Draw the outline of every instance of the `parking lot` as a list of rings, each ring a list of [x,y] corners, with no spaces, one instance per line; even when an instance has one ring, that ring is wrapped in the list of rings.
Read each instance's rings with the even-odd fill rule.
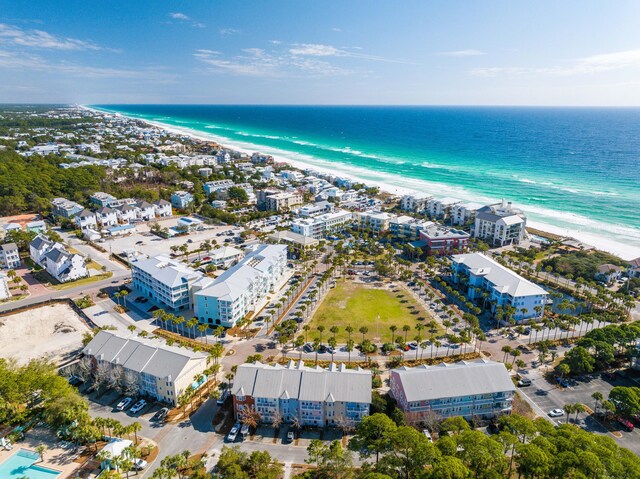
[[[549,418],[548,413],[553,409],[562,409],[567,404],[581,403],[593,410],[595,406],[595,402],[591,396],[596,392],[600,392],[606,399],[613,386],[638,386],[632,380],[625,378],[617,378],[613,380],[602,379],[599,374],[586,375],[578,380],[570,380],[567,388],[562,388],[548,382],[539,371],[531,370],[529,374],[524,376],[530,378],[532,382],[531,386],[518,388],[519,393],[530,402],[536,414],[546,417],[556,424],[566,423],[566,414],[556,418]],[[605,425],[601,419],[587,413],[579,414],[579,425],[589,431],[607,435],[616,441],[620,446],[628,448],[636,454],[640,454],[640,429],[636,428],[633,432],[627,432],[615,421]],[[573,423],[576,414],[571,414],[569,420]]]

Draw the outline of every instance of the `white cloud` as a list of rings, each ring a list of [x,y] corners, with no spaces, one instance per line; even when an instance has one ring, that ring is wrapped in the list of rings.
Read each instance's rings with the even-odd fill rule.
[[[189,23],[193,27],[200,28],[204,28],[205,26],[204,24],[196,21],[189,16],[181,12],[173,12],[169,13],[169,17],[175,20],[177,20],[181,23]]]
[[[169,16],[174,19],[187,21],[192,19],[190,17],[183,13],[177,12],[173,13],[170,13]]]
[[[482,51],[474,49],[466,49],[464,50],[460,50],[443,52],[439,52],[437,55],[441,56],[456,57],[462,58],[463,57],[467,57],[482,56],[487,54]]]
[[[34,48],[64,50],[105,50],[107,49],[89,41],[57,36],[41,30],[24,30],[16,26],[0,23],[0,42],[13,45]]]
[[[331,31],[338,32],[342,32],[342,29],[340,28],[335,27],[331,29],[333,30]]]
[[[475,76],[486,77],[494,77],[500,75],[508,75],[515,76],[531,74],[538,75],[572,76],[574,75],[593,74],[608,71],[636,67],[640,67],[640,49],[636,49],[589,56],[571,60],[565,64],[548,67],[490,67],[478,68],[471,70],[471,74]]]
[[[294,55],[315,56],[347,56],[347,52],[342,51],[334,47],[329,45],[317,44],[300,44],[289,50],[290,53]]]
[[[241,31],[237,29],[231,28],[223,28],[219,30],[219,34],[223,36],[228,36],[235,35],[241,33]]]

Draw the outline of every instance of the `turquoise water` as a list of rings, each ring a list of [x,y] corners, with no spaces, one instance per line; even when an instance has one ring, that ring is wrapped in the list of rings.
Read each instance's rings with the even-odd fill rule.
[[[0,479],[15,479],[21,477],[27,477],[30,479],[53,479],[59,476],[60,472],[49,469],[34,464],[39,461],[39,454],[25,449],[20,449],[19,451],[8,458],[7,460],[0,464]]]
[[[478,202],[497,201],[505,197],[524,209],[533,226],[548,226],[552,232],[572,235],[610,250],[629,250],[628,256],[640,256],[640,109],[566,108],[358,107],[174,105],[102,105],[97,108],[200,133],[227,144],[291,159],[307,165],[357,177],[369,182]]]

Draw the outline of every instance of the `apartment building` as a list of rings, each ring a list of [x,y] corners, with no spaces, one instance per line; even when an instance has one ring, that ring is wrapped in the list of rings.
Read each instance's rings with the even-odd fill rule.
[[[451,281],[458,286],[467,297],[481,307],[489,308],[493,314],[498,306],[504,310],[508,307],[514,308],[515,312],[512,318],[518,321],[542,317],[547,300],[548,294],[546,290],[522,277],[513,271],[501,265],[489,257],[479,253],[471,253],[452,256],[451,273]]]
[[[55,216],[59,216],[65,218],[70,218],[83,211],[84,207],[78,203],[68,200],[64,198],[55,198],[51,201],[52,207],[52,214]]]
[[[389,230],[391,220],[395,219],[395,215],[379,211],[368,211],[366,212],[355,212],[355,219],[359,229],[378,234]]]
[[[238,365],[231,391],[235,417],[241,419],[244,409],[249,408],[259,412],[262,422],[271,423],[278,413],[285,423],[296,423],[301,426],[339,426],[347,423],[351,428],[369,414],[371,402],[371,371],[359,369],[347,369],[343,363],[339,366],[332,364],[328,369],[307,367],[301,362],[291,361],[287,366],[256,363]]]
[[[191,289],[194,283],[205,276],[201,273],[164,255],[135,261],[130,263],[133,288],[140,294],[174,311],[189,309],[193,308],[193,302]]]
[[[292,231],[285,230],[283,231],[274,231],[268,238],[270,242],[287,245],[290,255],[295,258],[300,256],[300,254],[313,248],[319,244],[318,240],[312,237],[296,233]]]
[[[250,312],[259,310],[266,303],[266,296],[269,292],[273,291],[285,272],[287,257],[287,247],[283,245],[269,245],[261,244],[247,254],[241,261],[214,280],[206,278],[194,288],[195,316],[203,323],[211,325],[221,325],[225,327],[232,327]]]
[[[178,209],[186,209],[193,203],[194,199],[192,194],[186,191],[180,190],[172,193],[171,198],[171,202],[172,206]]]
[[[470,234],[464,231],[434,223],[432,223],[419,231],[421,247],[426,251],[428,255],[441,256],[449,255],[453,252],[461,252],[467,249]]]
[[[489,419],[494,417],[511,413],[515,387],[504,364],[483,359],[473,361],[461,361],[453,364],[444,362],[435,366],[402,367],[391,371],[390,380],[390,392],[403,412],[408,425],[421,425],[429,418],[445,418],[459,416],[469,419],[474,418]]]
[[[334,210],[334,206],[331,202],[327,201],[321,201],[303,206],[298,211],[299,216],[306,218],[310,217],[314,217],[326,213],[330,213]]]
[[[291,231],[298,234],[316,239],[320,239],[331,234],[342,231],[353,222],[354,216],[350,211],[343,210],[339,210],[334,212],[320,215],[315,217],[298,219],[292,221],[291,226]]]
[[[3,301],[9,299],[11,295],[9,287],[8,278],[7,274],[3,271],[0,271],[0,301]]]
[[[198,376],[203,374],[207,367],[208,354],[201,352],[194,352],[187,348],[167,346],[162,339],[149,339],[118,331],[100,330],[83,350],[83,354],[93,360],[93,366],[107,365],[114,369],[120,369],[123,381],[139,385],[139,396],[147,396],[175,406],[180,395],[190,386],[197,388],[206,381],[206,376],[198,381]]]
[[[417,241],[420,237],[420,231],[429,226],[435,224],[432,222],[426,221],[403,215],[391,219],[389,223],[389,232],[395,237],[407,241]]]
[[[21,263],[20,259],[18,246],[14,243],[8,243],[0,245],[0,268],[5,269],[14,269],[19,268]]]
[[[454,225],[461,226],[466,224],[475,220],[475,216],[477,211],[485,205],[478,203],[469,202],[467,203],[461,203],[454,205],[451,209],[450,215],[451,223]]]
[[[461,201],[457,199],[453,198],[442,198],[438,199],[432,198],[427,203],[426,211],[430,216],[432,218],[441,219],[450,216],[452,209],[457,205],[461,203]]]
[[[302,204],[303,202],[303,195],[296,192],[279,192],[265,196],[265,209],[275,211],[289,211]]]
[[[89,276],[84,257],[79,254],[69,253],[63,244],[54,242],[41,235],[37,235],[30,244],[30,256],[33,261],[45,269],[54,278],[61,283],[72,281]]]
[[[232,180],[218,180],[214,181],[206,182],[203,186],[204,191],[207,196],[214,194],[218,195],[220,197],[217,199],[225,199],[227,190],[236,185],[234,183]]]
[[[427,207],[428,202],[433,199],[433,196],[423,193],[417,193],[413,194],[404,195],[401,199],[400,206],[402,210],[412,212],[420,212],[424,211]]]
[[[89,202],[99,207],[103,207],[110,206],[113,202],[117,200],[117,198],[107,193],[101,192],[96,192],[89,196]]]
[[[477,210],[475,217],[473,236],[484,241],[490,245],[496,247],[520,243],[526,236],[526,217],[522,211],[513,207],[511,202],[507,202],[503,199],[501,203],[485,206]]]

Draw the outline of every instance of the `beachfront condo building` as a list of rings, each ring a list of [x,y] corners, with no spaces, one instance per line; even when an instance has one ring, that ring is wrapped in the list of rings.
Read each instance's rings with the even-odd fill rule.
[[[402,210],[410,212],[420,212],[424,211],[427,207],[428,202],[433,199],[434,196],[423,193],[416,193],[412,194],[404,195],[401,199],[400,205]]]
[[[297,192],[279,192],[264,196],[264,206],[266,210],[277,211],[289,211],[295,208],[295,207],[303,204],[303,195]]]
[[[522,211],[513,207],[511,202],[507,202],[503,199],[501,203],[484,206],[476,211],[473,233],[473,237],[481,240],[492,246],[498,247],[507,245],[520,243],[526,236],[526,218]]]
[[[503,363],[481,359],[474,361],[461,361],[453,364],[444,362],[433,366],[403,367],[390,371],[390,390],[399,407],[403,411],[407,424],[416,426],[422,425],[429,420],[460,416],[469,419],[475,418],[487,419],[511,413],[515,388],[507,369]]]
[[[434,198],[428,201],[426,211],[430,216],[432,218],[439,219],[448,218],[451,214],[452,208],[461,203],[461,201],[457,199],[453,198],[442,198],[438,199]]]
[[[328,369],[304,366],[303,362],[291,361],[287,366],[256,363],[238,365],[231,392],[235,417],[240,420],[245,409],[252,409],[258,412],[265,423],[270,423],[279,415],[285,423],[296,423],[301,426],[314,426],[318,427],[347,425],[353,427],[369,414],[372,397],[371,386],[371,371],[359,369],[347,369],[343,363],[339,366],[333,363]]]
[[[460,226],[464,225],[468,223],[473,223],[477,211],[485,205],[478,203],[469,202],[467,203],[459,203],[455,205],[451,208],[450,216],[451,224],[453,225]]]
[[[488,308],[494,314],[499,307],[505,312],[511,307],[514,311],[510,317],[519,322],[533,318],[541,318],[549,295],[546,290],[522,277],[513,271],[501,265],[489,257],[479,253],[466,254],[454,255],[452,259],[450,280],[472,301],[482,308]]]
[[[434,224],[433,222],[417,219],[410,216],[402,215],[403,216],[393,217],[389,222],[389,231],[395,238],[411,242],[420,239],[420,232],[427,227]]]
[[[390,221],[395,218],[395,215],[379,211],[368,211],[364,212],[355,212],[355,218],[358,229],[378,234],[389,230]]]
[[[252,312],[258,311],[266,305],[267,295],[275,290],[277,285],[282,279],[285,272],[287,259],[287,245],[270,245],[262,244],[257,246],[238,263],[215,279],[205,278],[194,287],[195,316],[204,324],[228,327],[233,327],[240,320]]]
[[[455,252],[462,252],[466,250],[468,246],[468,242],[470,238],[470,234],[464,231],[434,223],[432,223],[419,230],[419,242],[414,244],[419,244],[422,249],[429,255],[438,256],[445,256]]]
[[[130,263],[132,275],[132,284],[135,291],[160,305],[174,311],[189,309],[193,308],[191,287],[197,281],[204,277],[203,273],[197,271],[165,255],[161,255],[156,257],[134,261]]]
[[[187,348],[182,348],[165,345],[164,340],[142,338],[133,334],[117,331],[102,330],[98,332],[82,351],[85,356],[91,358],[94,368],[105,365],[114,370],[119,372],[120,382],[135,384],[139,390],[137,396],[147,396],[171,405],[176,405],[181,394],[191,385],[195,390],[206,381],[206,376],[198,379],[208,367],[208,354],[201,352],[194,352]]]

